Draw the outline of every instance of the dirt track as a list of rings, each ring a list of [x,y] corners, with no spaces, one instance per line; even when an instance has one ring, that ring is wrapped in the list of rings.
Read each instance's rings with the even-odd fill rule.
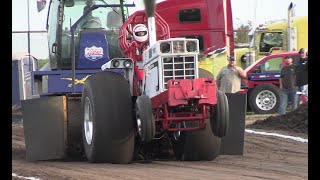
[[[68,162],[46,161],[32,163],[24,161],[24,148],[23,129],[21,125],[12,125],[12,172],[20,176],[29,177],[35,177],[41,179],[162,179],[235,179],[288,179],[292,180],[297,179],[308,179],[308,144],[286,139],[274,137],[251,134],[245,133],[245,144],[243,156],[220,156],[213,161],[192,162],[170,161],[154,161],[151,163],[135,163],[126,165],[106,164],[90,164],[86,162]],[[257,117],[247,117],[247,123],[254,122]],[[299,134],[293,134],[289,132],[281,131],[282,134],[299,135]],[[300,134],[300,137],[306,138],[308,136]],[[14,176],[13,179],[19,179]]]

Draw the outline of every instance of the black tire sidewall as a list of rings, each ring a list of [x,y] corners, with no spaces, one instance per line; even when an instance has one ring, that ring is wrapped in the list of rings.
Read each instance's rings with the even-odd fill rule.
[[[224,116],[222,120],[221,121],[221,126],[220,130],[221,130],[219,133],[220,136],[218,137],[222,137],[227,135],[229,127],[229,108],[228,99],[225,93],[223,92],[221,92],[221,97],[223,100],[223,104],[220,106],[222,107],[221,110],[221,114],[224,114]]]
[[[99,72],[89,77],[85,83],[82,96],[82,110],[84,110],[84,101],[86,97],[89,97],[92,109],[93,121],[93,135],[91,145],[88,145],[85,138],[84,130],[82,127],[83,141],[87,157],[90,162],[128,163],[132,159],[134,144],[134,122],[132,112],[132,101],[128,81],[121,75],[111,72]]]
[[[213,133],[217,136],[219,136],[220,129],[221,125],[221,121],[223,114],[221,114],[221,104],[223,104],[219,101],[222,101],[221,94],[219,90],[218,90],[216,94],[217,98],[217,103],[215,107],[214,105],[214,115],[212,121],[211,126]]]
[[[219,90],[217,92],[217,104],[214,108],[214,115],[211,120],[211,128],[213,132],[213,134],[219,137],[222,137],[226,135],[228,131],[229,125],[229,111],[228,100],[224,92],[223,92]]]
[[[146,142],[149,142],[153,140],[155,133],[155,119],[153,114],[151,101],[149,97],[145,95],[142,95],[138,97],[136,101],[136,107],[138,108],[139,114],[141,121],[141,128],[142,128],[141,132],[142,140]]]
[[[84,129],[84,119],[83,117],[83,122],[81,124],[82,133],[84,149],[87,157],[88,161],[92,162],[94,161],[94,157],[92,155],[94,154],[94,150],[93,147],[95,147],[95,131],[94,131],[93,131],[91,144],[89,145],[87,142]],[[93,112],[94,110],[94,106],[93,108],[94,102],[94,100],[92,96],[92,92],[91,89],[88,88],[90,82],[88,82],[88,86],[84,86],[81,105],[82,111],[83,116],[84,118],[85,106],[84,108],[85,100],[87,97],[89,98],[92,110]],[[95,117],[93,117],[93,129],[95,130],[96,128],[96,124]],[[96,113],[92,112],[92,115],[95,116],[95,114]]]

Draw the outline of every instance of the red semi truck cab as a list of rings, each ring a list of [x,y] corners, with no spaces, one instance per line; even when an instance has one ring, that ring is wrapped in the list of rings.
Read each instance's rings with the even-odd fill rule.
[[[286,66],[285,59],[286,56],[290,55],[293,60],[293,64],[296,64],[299,60],[300,57],[298,51],[291,51],[293,52],[288,52],[269,55],[258,60],[247,68],[245,70],[248,78],[244,79],[245,83],[248,88],[244,92],[248,92],[248,100],[249,108],[256,113],[263,114],[267,114],[276,113],[280,102],[280,95],[279,82],[280,72],[282,67]]]
[[[210,51],[217,49],[222,48],[229,45],[230,55],[234,57],[234,47],[233,26],[232,15],[231,2],[230,0],[226,0],[226,9],[224,9],[223,0],[203,0],[191,1],[171,0],[167,0],[156,4],[156,11],[166,22],[170,28],[170,37],[178,37],[195,38],[199,40],[200,52]],[[227,19],[225,24],[224,13],[226,13]],[[225,37],[227,32],[228,38]],[[224,30],[227,28],[227,31]]]

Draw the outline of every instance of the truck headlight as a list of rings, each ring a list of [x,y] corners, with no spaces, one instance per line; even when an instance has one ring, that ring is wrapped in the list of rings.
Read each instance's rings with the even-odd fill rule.
[[[113,62],[113,66],[116,68],[119,67],[120,63],[118,60],[114,60]]]
[[[127,60],[123,62],[123,66],[126,68],[130,68],[132,63],[130,62],[132,61]]]

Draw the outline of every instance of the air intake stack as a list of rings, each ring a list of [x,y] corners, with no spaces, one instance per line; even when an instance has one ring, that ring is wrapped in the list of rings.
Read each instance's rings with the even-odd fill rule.
[[[148,17],[148,23],[149,39],[149,45],[151,46],[156,43],[156,32],[155,19],[154,14],[155,16],[155,0],[144,0],[145,10]]]

